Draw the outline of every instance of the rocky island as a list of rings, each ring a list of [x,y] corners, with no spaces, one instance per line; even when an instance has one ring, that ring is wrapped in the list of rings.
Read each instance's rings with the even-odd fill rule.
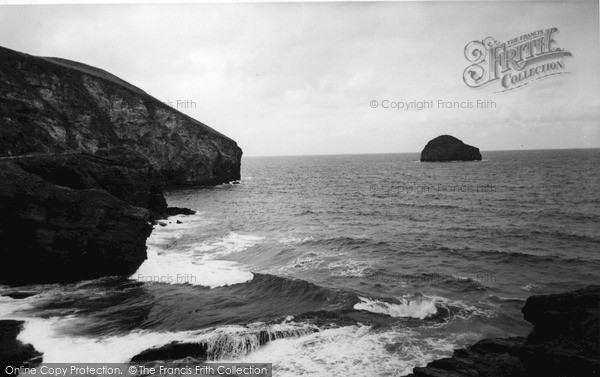
[[[466,144],[455,137],[448,135],[437,136],[434,140],[429,141],[421,153],[420,162],[435,162],[458,161],[480,161],[482,158],[481,154],[478,148]]]
[[[417,367],[408,377],[510,377],[524,376],[569,377],[596,376],[600,375],[600,286],[590,286],[576,291],[560,294],[530,296],[522,310],[525,319],[535,326],[533,330],[527,337],[485,339],[465,349],[455,350],[452,357],[433,361],[425,367]]]
[[[165,186],[196,185],[213,185],[239,180],[242,151],[233,140],[165,104],[125,81],[103,70],[80,63],[57,58],[37,57],[0,47],[0,284],[22,284],[48,282],[63,282],[134,273],[146,258],[146,240],[156,219],[176,213],[190,213],[184,209],[169,209],[162,192]],[[23,266],[30,266],[42,273],[23,273]]]

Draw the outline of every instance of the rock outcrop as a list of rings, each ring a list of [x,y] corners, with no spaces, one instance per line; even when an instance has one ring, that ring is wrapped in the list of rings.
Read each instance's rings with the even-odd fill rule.
[[[172,342],[168,344],[143,351],[132,358],[131,362],[138,363],[156,361],[175,361],[189,358],[202,361],[210,360],[229,359],[238,356],[242,356],[268,343],[279,339],[296,338],[299,336],[311,334],[319,331],[315,326],[302,329],[276,330],[270,329],[262,329],[240,334],[220,334],[199,342]]]
[[[145,242],[158,218],[194,212],[186,209],[168,209],[162,191],[165,185],[213,185],[239,180],[241,150],[233,140],[155,99],[138,88],[103,70],[63,59],[36,57],[0,47],[0,284],[20,284],[42,282],[64,282],[108,276],[133,274],[146,258]],[[35,268],[29,273],[28,266]]]
[[[156,218],[164,217],[167,213],[167,202],[163,195],[163,183],[158,173],[143,156],[129,148],[118,147],[109,150],[105,150],[94,155],[85,153],[64,154],[41,156],[31,156],[11,159],[10,161],[29,173],[37,175],[49,183],[77,190],[90,189],[102,189],[133,206],[145,208],[151,210]]]
[[[0,284],[18,284],[42,282],[65,282],[109,276],[133,274],[146,258],[145,242],[152,229],[151,221],[153,217],[151,211],[130,205],[102,189],[92,188],[73,189],[46,181],[39,176],[25,171],[14,162],[0,162]]]
[[[465,144],[461,140],[449,135],[442,135],[428,142],[427,144],[421,153],[420,161],[425,162],[465,161],[481,160],[482,158],[481,154],[478,148]]]
[[[522,376],[571,377],[594,376],[600,375],[600,286],[592,286],[569,293],[530,297],[522,309],[525,319],[534,324],[534,330],[526,337],[519,337],[499,339],[485,339],[465,349],[455,350],[453,357],[434,361],[423,367],[417,367],[409,377],[515,377]]]
[[[30,154],[48,154],[75,151],[94,154],[100,150],[126,146],[143,155],[169,185],[212,185],[238,180],[240,176],[240,162],[242,151],[233,140],[157,100],[140,89],[105,71],[83,64],[62,59],[37,57],[0,47],[0,157]]]
[[[16,338],[22,329],[24,321],[8,320],[0,320],[0,364],[4,375],[4,366],[10,365],[16,368],[23,366],[36,366],[41,362],[42,354],[35,350],[33,346],[29,344],[24,344]]]

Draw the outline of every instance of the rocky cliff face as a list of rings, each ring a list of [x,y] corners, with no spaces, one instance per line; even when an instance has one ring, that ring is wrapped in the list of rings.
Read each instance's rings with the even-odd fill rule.
[[[240,163],[242,152],[234,141],[209,127],[183,114],[152,97],[136,87],[100,69],[63,59],[35,57],[0,47],[0,156],[58,153],[66,151],[79,151],[93,153],[105,149],[127,146],[147,158],[153,168],[164,177],[167,183],[177,185],[213,185],[240,179]]]
[[[151,210],[156,218],[163,217],[167,212],[167,203],[162,193],[163,187],[161,177],[143,156],[131,149],[121,147],[117,147],[95,155],[80,153],[22,157],[8,160],[27,172],[34,174],[52,184],[77,190],[88,189],[103,189],[115,197],[133,206],[145,208]]]
[[[449,135],[442,135],[428,142],[421,154],[421,162],[428,162],[459,161],[466,161],[481,160],[482,157],[478,148],[465,144],[461,140]]]
[[[571,377],[596,376],[600,375],[600,286],[591,286],[577,291],[561,294],[529,297],[522,310],[526,319],[534,325],[534,329],[528,337],[519,337],[500,339],[485,339],[465,349],[455,350],[453,357],[434,361],[423,367],[414,368],[413,374],[408,377],[485,377],[515,377],[522,376]]]
[[[15,162],[1,162],[0,167],[0,284],[19,284],[43,282],[67,282],[109,276],[133,274],[146,258],[145,242],[152,229],[152,214],[149,210],[132,206],[101,189],[74,189],[54,184],[22,169]]]

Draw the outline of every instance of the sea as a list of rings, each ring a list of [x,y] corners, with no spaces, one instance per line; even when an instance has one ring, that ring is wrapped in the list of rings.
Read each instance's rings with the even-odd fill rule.
[[[87,362],[126,363],[142,351],[176,342],[206,344],[208,361],[247,363],[272,363],[274,376],[400,376],[486,337],[525,336],[531,329],[520,311],[529,295],[557,293],[600,283],[600,149],[574,150],[492,151],[483,153],[484,160],[477,162],[420,163],[418,153],[392,154],[267,157],[243,157],[241,181],[216,187],[176,189],[165,193],[170,206],[194,208],[196,215],[169,217],[165,226],[157,225],[148,240],[148,258],[132,277],[111,277],[72,284],[45,284],[14,287],[0,286],[0,318],[25,320],[19,339],[43,353],[44,362]]]

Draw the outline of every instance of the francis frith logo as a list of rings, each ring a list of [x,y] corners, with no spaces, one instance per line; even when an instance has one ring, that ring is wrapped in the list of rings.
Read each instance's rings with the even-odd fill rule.
[[[540,78],[568,73],[565,66],[564,58],[572,55],[569,51],[559,48],[554,37],[559,28],[554,27],[547,29],[541,29],[525,34],[502,43],[491,37],[486,38],[480,41],[473,41],[466,45],[464,53],[466,58],[472,64],[464,70],[463,79],[466,85],[473,88],[478,88],[490,84],[500,86],[496,92],[505,92],[525,86]]]

